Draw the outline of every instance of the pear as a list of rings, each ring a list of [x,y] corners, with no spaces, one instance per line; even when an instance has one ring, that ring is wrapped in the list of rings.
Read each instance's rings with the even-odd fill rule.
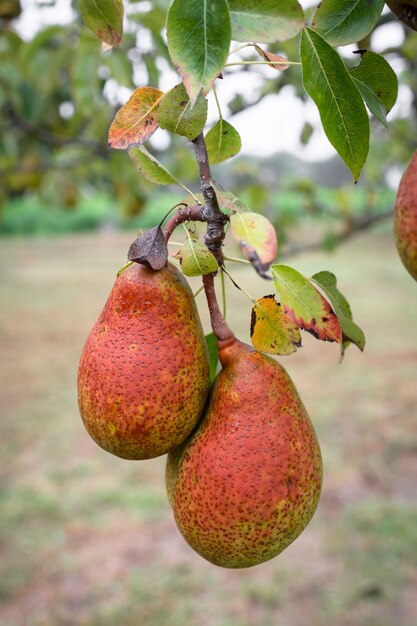
[[[417,281],[417,153],[416,151],[401,180],[397,194],[394,212],[394,230],[397,248],[401,259],[404,265],[413,278]]]
[[[243,568],[257,565],[274,557],[285,549],[304,529],[312,517],[319,501],[322,481],[322,460],[319,446],[311,421],[289,376],[279,363],[234,338],[223,345],[219,342],[219,357],[223,368],[215,380],[208,406],[204,416],[188,440],[168,455],[166,478],[168,494],[178,528],[191,547],[207,560],[222,567]]]
[[[209,364],[207,347],[191,289],[180,271],[170,264],[156,272],[134,262],[119,275],[102,312],[88,337],[81,356],[78,377],[78,393],[80,413],[88,432],[99,445],[109,452],[125,459],[144,459],[156,457],[178,446],[192,431],[203,410],[209,387]]]

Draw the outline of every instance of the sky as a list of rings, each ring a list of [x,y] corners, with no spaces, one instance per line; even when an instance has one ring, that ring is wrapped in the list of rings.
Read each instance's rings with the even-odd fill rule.
[[[335,154],[322,129],[318,112],[313,102],[309,99],[305,102],[294,96],[290,87],[282,89],[279,94],[267,96],[261,103],[233,117],[233,124],[241,135],[242,141],[242,154],[267,157],[279,151],[286,151],[297,155],[307,160],[316,160],[327,159]],[[38,30],[40,24],[68,23],[74,17],[69,0],[57,0],[55,8],[44,6],[37,0],[22,0],[23,13],[17,25],[18,30],[23,37],[30,38]],[[394,23],[380,28],[373,41],[373,51],[380,52],[388,45],[395,45],[401,42],[403,36],[402,29]],[[227,102],[235,92],[241,89],[242,81],[242,74],[229,72],[223,81],[217,81],[216,89],[220,101]],[[256,72],[246,73],[244,78],[246,94],[261,84],[263,75],[271,75],[272,70],[260,65]],[[130,97],[131,92],[126,88],[121,89],[110,82],[107,87],[107,94],[110,100],[122,104]],[[163,78],[161,89],[166,91],[178,83],[178,75],[163,61]],[[405,87],[399,94],[399,99],[390,115],[403,114],[409,106],[410,96]],[[314,132],[307,146],[301,146],[299,139],[304,123],[308,122],[314,127]],[[169,136],[164,131],[158,131],[154,136],[151,143],[162,150],[169,141]],[[209,123],[217,120],[217,111],[213,98],[209,96]],[[311,0],[299,0],[304,9],[318,3]],[[356,47],[347,45],[343,51],[352,52]],[[140,68],[138,68],[136,79],[141,84]],[[140,6],[145,7],[143,1]]]

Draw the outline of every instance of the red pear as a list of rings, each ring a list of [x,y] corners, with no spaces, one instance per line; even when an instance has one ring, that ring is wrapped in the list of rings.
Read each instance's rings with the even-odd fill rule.
[[[204,416],[188,440],[178,449],[169,453],[166,473],[168,493],[178,528],[191,547],[207,560],[217,565],[232,568],[242,568],[256,565],[274,557],[287,547],[304,529],[312,517],[319,501],[322,479],[322,463],[319,445],[311,421],[289,376],[279,363],[233,338],[224,345],[220,342],[219,357],[223,367],[214,384],[209,404]]]
[[[416,151],[401,180],[397,194],[394,213],[394,230],[397,248],[401,259],[404,265],[413,278],[417,281],[417,153]]]
[[[102,312],[87,340],[82,353],[78,377],[78,391],[80,412],[85,425],[92,438],[105,450],[125,459],[145,459],[159,456],[178,446],[191,432],[202,413],[209,386],[209,367],[207,347],[191,289],[180,271],[170,264],[159,271],[154,271],[134,262],[119,275]]]

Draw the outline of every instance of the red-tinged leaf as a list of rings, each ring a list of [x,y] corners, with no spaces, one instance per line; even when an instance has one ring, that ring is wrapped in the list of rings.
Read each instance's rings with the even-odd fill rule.
[[[312,280],[321,287],[331,302],[334,309],[338,317],[341,326],[343,339],[342,346],[342,357],[346,347],[350,343],[354,343],[363,352],[365,345],[365,336],[361,329],[353,320],[351,308],[346,298],[337,288],[337,281],[335,275],[327,271],[323,271],[317,273],[312,276]]]
[[[230,219],[232,235],[238,243],[246,257],[251,260],[249,257],[254,250],[260,261],[264,266],[268,267],[277,256],[277,238],[275,230],[269,220],[260,214],[252,212],[247,212],[243,213],[235,213]]]
[[[158,127],[157,114],[159,103],[163,96],[163,92],[153,87],[142,87],[136,89],[128,101],[117,113],[109,130],[109,147],[124,150],[140,145],[149,139]]]
[[[184,84],[193,106],[202,88],[204,95],[208,92],[227,60],[231,37],[231,28],[228,4],[225,0],[173,0],[170,7],[167,18],[167,34],[169,54],[183,79]]]
[[[342,331],[339,321],[330,304],[306,278],[294,269],[286,265],[276,264],[271,267],[275,285],[283,309],[297,325],[300,328],[307,331],[320,340],[340,343],[342,339]]]
[[[269,295],[257,300],[255,305],[252,310],[250,335],[253,346],[258,350],[274,355],[288,355],[294,353],[301,344],[301,335],[298,327],[275,300],[274,295]]]
[[[120,45],[123,33],[123,21],[124,9],[122,0],[78,0],[79,9],[82,17],[87,27],[105,44],[111,47]]]
[[[289,68],[291,66],[286,63],[287,59],[279,55],[275,54],[263,49],[256,45],[255,48],[259,55],[263,58],[268,62],[271,63],[270,67],[279,71],[283,71]]]

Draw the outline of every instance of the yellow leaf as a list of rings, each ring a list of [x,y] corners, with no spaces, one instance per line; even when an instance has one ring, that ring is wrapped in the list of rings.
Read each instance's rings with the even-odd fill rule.
[[[301,347],[301,337],[299,329],[276,301],[273,295],[269,295],[257,300],[255,305],[252,310],[251,329],[251,340],[253,345],[256,349],[269,354],[278,355],[288,355],[294,353],[298,347]]]

